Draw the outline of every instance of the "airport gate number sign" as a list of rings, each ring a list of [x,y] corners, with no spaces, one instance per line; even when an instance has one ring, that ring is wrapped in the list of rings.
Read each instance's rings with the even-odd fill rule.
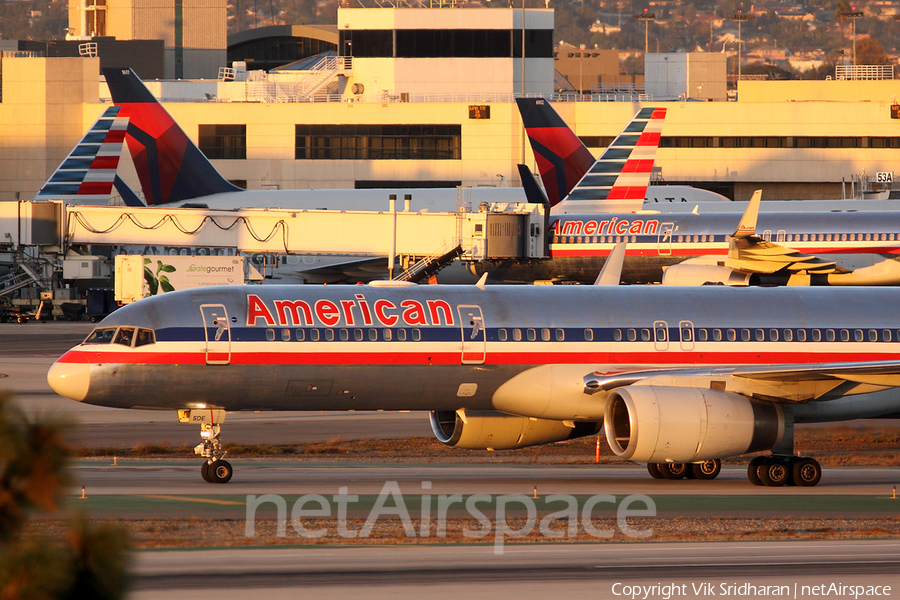
[[[893,172],[876,172],[876,183],[893,183],[894,179],[893,176]]]

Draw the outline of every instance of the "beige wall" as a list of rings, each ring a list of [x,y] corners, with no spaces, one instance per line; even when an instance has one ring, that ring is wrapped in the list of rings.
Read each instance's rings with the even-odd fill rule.
[[[99,59],[65,58],[44,59],[40,58],[5,58],[3,62],[3,94],[0,106],[0,200],[15,200],[15,192],[21,192],[21,200],[27,200],[37,191],[83,135],[87,128],[83,119],[86,103],[96,103],[98,99],[97,82],[99,69]],[[100,115],[97,111],[88,126]]]
[[[467,102],[443,103],[398,102],[348,103],[178,103],[165,106],[193,140],[197,140],[198,124],[247,123],[248,161],[215,161],[225,178],[247,180],[250,188],[274,184],[282,188],[347,188],[360,179],[421,179],[460,180],[466,185],[497,185],[500,173],[510,182],[519,182],[515,166],[522,158],[520,119],[514,103],[491,103],[491,120],[469,120]],[[3,101],[0,105],[0,200],[12,200],[16,191],[30,199],[108,104],[98,103],[98,59],[63,58],[45,59],[17,58],[3,61]],[[839,197],[840,182],[855,174],[893,171],[900,175],[900,149],[663,148],[657,153],[657,163],[665,180],[735,184],[738,197],[745,197],[758,185],[768,197]],[[900,120],[890,120],[890,99],[878,99],[895,84],[883,81],[879,86],[861,85],[856,89],[873,95],[854,101],[767,101],[660,103],[669,108],[663,136],[900,136]],[[460,123],[463,130],[462,160],[426,161],[350,161],[294,160],[294,125],[313,123]],[[615,136],[640,107],[629,103],[581,103],[555,103],[560,116],[583,136]],[[847,82],[820,82],[808,91],[829,97],[831,84],[845,90]],[[132,186],[138,184],[126,153],[119,172]],[[534,166],[529,147],[525,163]]]

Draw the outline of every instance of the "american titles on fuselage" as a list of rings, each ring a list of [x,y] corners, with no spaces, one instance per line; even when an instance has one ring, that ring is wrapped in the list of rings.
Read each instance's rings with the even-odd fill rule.
[[[247,294],[247,326],[320,326],[331,327],[342,321],[346,326],[373,326],[377,324],[387,327],[399,325],[416,326],[456,326],[450,303],[441,299],[422,300],[406,299],[397,304],[382,297],[371,303],[361,294],[355,294],[353,299],[332,300],[324,299],[309,302],[302,300],[275,299],[268,304],[256,294]]]
[[[657,235],[659,228],[659,220],[644,220],[636,219],[631,221],[614,217],[612,219],[600,220],[565,220],[557,219],[550,224],[550,232],[551,236],[588,235],[624,235],[628,234],[639,235]]]

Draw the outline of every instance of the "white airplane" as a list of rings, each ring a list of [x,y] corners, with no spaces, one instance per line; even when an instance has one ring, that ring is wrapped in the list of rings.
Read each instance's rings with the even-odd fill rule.
[[[201,473],[208,482],[228,482],[234,470],[225,458],[220,433],[226,412],[245,410],[428,410],[435,435],[445,444],[461,448],[517,448],[596,434],[605,423],[605,436],[616,456],[647,464],[653,478],[716,478],[722,458],[768,450],[750,462],[747,475],[753,484],[815,486],[822,474],[817,460],[793,455],[793,423],[836,421],[900,414],[900,315],[900,288],[760,288],[633,286],[400,286],[395,283],[363,286],[239,286],[176,291],[127,305],[106,318],[85,340],[53,363],[47,378],[55,392],[77,401],[104,406],[178,411],[179,420],[200,425],[202,442],[195,450],[204,457]],[[618,273],[602,273],[599,283],[618,282]]]

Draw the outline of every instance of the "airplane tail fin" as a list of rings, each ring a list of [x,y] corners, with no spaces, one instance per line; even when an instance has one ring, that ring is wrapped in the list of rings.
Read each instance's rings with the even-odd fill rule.
[[[572,189],[594,163],[594,157],[581,141],[559,116],[546,99],[518,98],[517,102],[522,118],[550,204],[554,206],[567,196]]]
[[[120,115],[129,118],[126,139],[148,205],[160,205],[220,193],[241,190],[222,177],[208,160],[153,96],[133,71],[127,68],[103,68],[103,72],[114,102],[121,110]]]
[[[517,167],[523,187],[527,202],[535,204],[543,204],[549,211],[550,205],[546,195],[539,185],[530,169],[525,165],[519,164]]]
[[[632,120],[613,141],[589,170],[574,187],[565,199],[565,210],[578,212],[580,206],[602,203],[606,210],[639,210],[645,199],[667,109],[649,107],[640,109]]]
[[[127,119],[120,114],[120,107],[108,107],[59,166],[32,199],[36,201],[51,200],[68,200],[76,203],[93,204],[107,204],[110,198],[127,126]]]

